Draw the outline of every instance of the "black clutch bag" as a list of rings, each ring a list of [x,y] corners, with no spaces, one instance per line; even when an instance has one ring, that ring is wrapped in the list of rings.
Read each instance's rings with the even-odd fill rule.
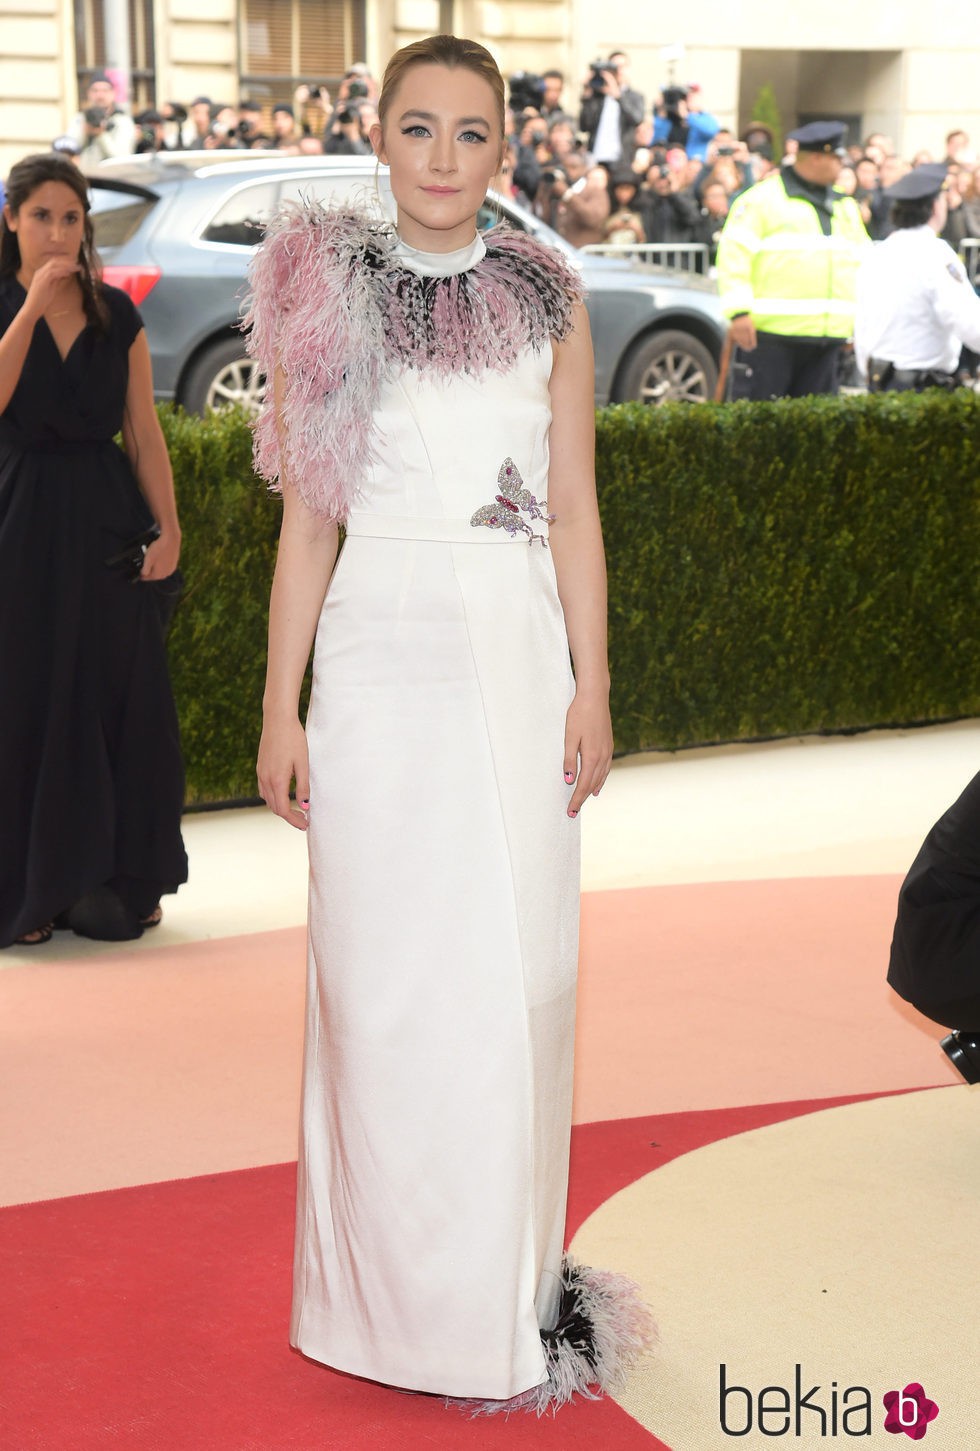
[[[117,553],[105,559],[104,563],[107,567],[120,573],[131,582],[135,582],[139,577],[143,567],[146,550],[160,535],[160,528],[155,524],[131,540]]]

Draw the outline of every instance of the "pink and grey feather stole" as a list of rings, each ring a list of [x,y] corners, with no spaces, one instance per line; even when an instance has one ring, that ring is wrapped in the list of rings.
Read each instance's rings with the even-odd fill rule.
[[[573,307],[584,295],[579,275],[560,253],[502,224],[484,235],[486,256],[470,270],[450,277],[422,277],[400,263],[393,251],[397,238],[392,228],[353,210],[330,210],[313,202],[285,205],[273,221],[250,266],[250,290],[242,309],[247,348],[269,379],[268,400],[254,427],[255,470],[275,488],[286,478],[311,509],[329,519],[343,519],[359,496],[372,458],[373,417],[383,383],[401,366],[442,375],[509,370],[525,347],[542,348],[571,331]],[[279,427],[271,401],[273,372],[278,362],[286,379],[285,395]]]

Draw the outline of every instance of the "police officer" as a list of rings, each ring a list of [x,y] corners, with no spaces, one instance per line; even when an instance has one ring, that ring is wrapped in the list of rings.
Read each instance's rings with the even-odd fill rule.
[[[833,187],[847,153],[843,144],[846,128],[841,122],[813,122],[791,133],[799,148],[793,161],[750,188],[734,202],[720,239],[717,258],[718,283],[724,311],[731,320],[731,338],[737,349],[733,396],[756,399],[837,392],[840,350],[852,335],[857,267],[865,249],[871,246],[857,203]]]
[[[892,232],[864,261],[859,271],[854,350],[860,371],[867,376],[869,391],[920,391],[929,386],[953,387],[963,345],[980,352],[980,301],[953,249],[937,235],[947,222],[946,164],[927,164],[908,173],[883,193],[891,202]]]

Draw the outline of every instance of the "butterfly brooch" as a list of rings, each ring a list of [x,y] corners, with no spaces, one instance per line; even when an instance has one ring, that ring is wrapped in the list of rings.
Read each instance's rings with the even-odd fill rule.
[[[473,527],[485,526],[494,529],[502,529],[513,538],[519,533],[527,534],[529,545],[537,538],[544,546],[547,542],[547,535],[533,531],[528,520],[542,519],[549,523],[556,517],[547,513],[547,499],[539,502],[523,485],[523,479],[512,458],[507,457],[499,469],[497,480],[499,489],[494,503],[481,506],[472,515],[470,522]]]

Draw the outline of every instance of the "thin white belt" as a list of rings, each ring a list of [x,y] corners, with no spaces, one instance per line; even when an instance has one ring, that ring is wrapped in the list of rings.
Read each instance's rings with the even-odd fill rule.
[[[345,527],[347,536],[475,544],[508,544],[518,541],[529,543],[529,535],[522,530],[510,535],[502,528],[492,528],[486,525],[473,526],[468,519],[433,516],[407,516],[377,513],[368,511],[351,511]],[[532,521],[535,537],[548,538],[548,524],[545,519]]]

